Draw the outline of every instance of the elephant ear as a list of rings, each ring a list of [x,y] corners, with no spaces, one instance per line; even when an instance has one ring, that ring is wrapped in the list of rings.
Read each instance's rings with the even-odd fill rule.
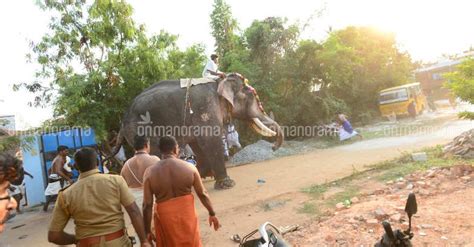
[[[233,108],[234,106],[234,93],[232,89],[232,82],[226,78],[219,83],[217,91],[219,95],[226,99],[232,106]]]

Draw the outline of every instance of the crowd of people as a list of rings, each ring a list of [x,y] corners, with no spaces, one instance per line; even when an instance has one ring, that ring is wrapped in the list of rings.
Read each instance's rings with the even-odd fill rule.
[[[59,187],[48,233],[48,241],[57,245],[98,246],[132,246],[136,240],[127,233],[122,206],[129,216],[141,246],[202,246],[192,189],[209,213],[209,225],[217,231],[220,226],[210,199],[196,167],[178,157],[180,152],[178,144],[174,137],[168,136],[160,137],[159,148],[163,159],[150,155],[150,139],[143,136],[135,136],[134,143],[135,155],[127,161],[123,167],[120,175],[102,174],[98,168],[98,155],[95,149],[87,147],[77,150],[74,155],[74,167],[81,173],[75,183],[64,170],[63,166],[66,161],[67,149],[61,146],[50,170],[49,184],[58,183],[53,187]],[[21,160],[2,152],[0,160],[0,232],[3,231],[4,225],[9,218],[9,212],[17,207],[17,202],[8,191],[11,182],[17,180],[22,174]],[[65,233],[65,228],[70,219],[74,221],[75,229],[74,233]]]
[[[79,246],[90,246],[94,244],[105,243],[101,246],[131,246],[133,242],[127,234],[121,209],[122,205],[129,215],[133,226],[142,246],[151,246],[153,241],[158,246],[201,246],[198,219],[194,206],[193,187],[196,194],[209,213],[209,223],[216,231],[219,227],[219,223],[207,192],[203,185],[196,167],[189,163],[178,158],[179,152],[179,147],[174,137],[168,136],[160,138],[159,145],[162,159],[149,154],[150,150],[150,140],[143,136],[136,136],[134,140],[135,155],[126,162],[121,171],[121,176],[100,174],[97,168],[97,155],[93,149],[87,148],[80,149],[74,156],[75,164],[80,172],[78,182],[60,191],[53,213],[53,217],[49,231],[49,241],[58,244],[79,243]],[[64,232],[64,228],[70,218],[73,218],[76,226],[76,235],[70,235]],[[141,211],[138,205],[143,206]]]

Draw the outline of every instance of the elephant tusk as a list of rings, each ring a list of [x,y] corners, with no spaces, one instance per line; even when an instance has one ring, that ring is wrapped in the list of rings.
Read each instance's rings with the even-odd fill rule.
[[[252,118],[252,119],[254,123],[258,129],[254,127],[255,130],[259,133],[264,136],[271,137],[276,136],[276,132],[270,129],[266,126],[257,118]]]
[[[251,124],[250,124],[253,130],[257,133],[263,136],[267,137],[271,137],[272,136],[268,134],[270,133],[267,133],[260,129],[256,124],[252,122]]]

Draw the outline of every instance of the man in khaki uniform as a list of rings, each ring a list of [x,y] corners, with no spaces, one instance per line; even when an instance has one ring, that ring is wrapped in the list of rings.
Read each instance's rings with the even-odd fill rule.
[[[81,247],[123,247],[132,246],[131,242],[126,231],[124,218],[122,210],[122,206],[124,206],[131,219],[132,224],[140,239],[141,247],[150,247],[150,243],[146,240],[142,216],[133,196],[129,191],[125,182],[122,177],[115,175],[100,174],[97,168],[97,154],[94,149],[88,148],[81,148],[74,156],[76,166],[80,172],[79,180],[75,183],[59,193],[53,213],[53,218],[49,226],[48,241],[60,245],[76,244]],[[74,218],[75,230],[75,235],[63,232],[70,218]]]

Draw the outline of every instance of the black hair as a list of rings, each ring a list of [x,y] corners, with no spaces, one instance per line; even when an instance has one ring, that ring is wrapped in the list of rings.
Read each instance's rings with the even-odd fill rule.
[[[90,170],[95,169],[97,166],[97,153],[93,148],[86,147],[79,149],[74,155],[75,165],[80,172],[86,172]]]
[[[61,146],[58,146],[57,150],[58,154],[60,152],[68,149],[68,147],[63,145],[59,145]]]
[[[11,181],[16,180],[19,175],[20,171],[20,168],[22,164],[21,160],[18,159],[9,153],[5,152],[1,153],[0,154],[0,183],[2,183],[5,181]]]
[[[165,137],[161,137],[159,141],[159,148],[161,153],[170,153],[176,147],[177,143],[176,139],[174,137],[170,136],[163,136]]]
[[[214,60],[219,57],[217,54],[212,54],[210,58],[212,59],[210,60]]]
[[[134,142],[133,146],[136,151],[139,150],[143,149],[148,143],[149,142],[149,138],[145,136],[140,135],[136,135],[134,138]]]

